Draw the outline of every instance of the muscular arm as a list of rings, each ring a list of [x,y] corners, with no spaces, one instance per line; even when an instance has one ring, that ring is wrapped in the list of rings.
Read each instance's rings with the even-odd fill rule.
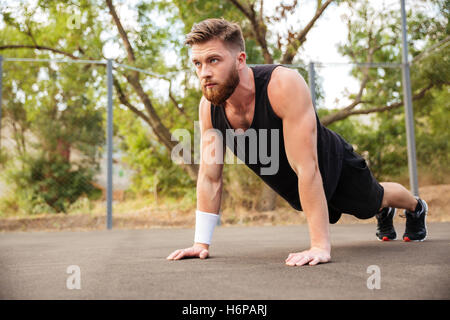
[[[197,210],[204,212],[219,214],[222,190],[222,179],[224,152],[220,136],[212,127],[210,112],[210,104],[206,99],[202,98],[199,108],[199,113],[201,136],[201,147],[200,166],[197,184]],[[188,257],[197,257],[205,260],[209,255],[209,245],[206,243],[195,242],[193,246],[189,248],[175,250],[166,258],[169,260],[179,260]]]
[[[310,236],[311,248],[308,252],[293,254],[286,260],[293,260],[298,266],[306,263],[315,264],[319,262],[328,262],[331,249],[329,231],[328,209],[318,164],[317,149],[317,133],[315,113],[311,100],[309,90],[304,80],[296,71],[281,67],[277,67],[273,73],[268,88],[268,95],[275,112],[282,119],[285,148],[288,161],[298,177],[298,185],[300,201],[308,222]],[[326,253],[322,255],[316,252]]]
[[[213,129],[211,121],[210,110],[210,103],[206,99],[202,98],[199,108],[199,114],[201,137],[201,152],[199,173],[197,183],[197,210],[210,213],[215,213],[219,214],[221,200],[223,181],[222,179],[224,154],[225,150],[222,150],[222,145],[217,134]],[[210,247],[206,244],[198,244],[206,248]]]

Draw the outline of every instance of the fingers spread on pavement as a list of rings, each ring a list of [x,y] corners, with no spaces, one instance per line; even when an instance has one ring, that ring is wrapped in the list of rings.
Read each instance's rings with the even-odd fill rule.
[[[317,257],[313,259],[309,264],[311,265],[315,265],[319,263],[320,262],[320,258]]]
[[[175,258],[175,260],[178,260],[184,257],[185,255],[185,250],[183,250],[185,249],[181,250]]]
[[[308,256],[302,256],[296,263],[297,266],[300,266],[305,264],[309,262],[312,259]]]
[[[167,259],[172,260],[180,251],[181,250],[177,250],[173,252],[167,257]]]

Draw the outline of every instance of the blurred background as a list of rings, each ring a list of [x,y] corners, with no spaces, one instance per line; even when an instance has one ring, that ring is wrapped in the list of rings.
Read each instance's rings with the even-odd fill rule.
[[[198,121],[198,108],[201,92],[183,40],[195,22],[216,16],[240,23],[244,34],[249,64],[279,63],[297,69],[309,84],[313,81],[316,109],[323,124],[342,135],[366,159],[377,180],[399,182],[409,189],[409,179],[401,64],[401,22],[400,1],[322,1],[205,0],[127,1],[0,1],[0,54],[2,58],[2,86],[0,140],[0,231],[104,229],[106,212],[106,137],[107,101],[106,60],[113,60],[113,228],[192,227],[195,221],[197,164],[176,164],[171,159],[171,151],[177,143],[170,138],[175,129],[189,129],[194,144],[194,121]],[[450,2],[446,0],[406,0],[408,42],[416,141],[417,164],[420,194],[430,205],[429,221],[449,221],[450,167],[449,157],[450,123],[450,29],[449,24]],[[224,189],[222,199],[222,224],[257,224],[261,225],[305,223],[306,219],[266,186],[244,165],[224,165]],[[338,223],[358,223],[351,217],[346,217]]]

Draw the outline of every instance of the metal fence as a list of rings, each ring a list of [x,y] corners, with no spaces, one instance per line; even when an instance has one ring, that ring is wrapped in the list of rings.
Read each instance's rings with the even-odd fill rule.
[[[106,68],[106,86],[107,90],[106,109],[107,114],[106,129],[106,166],[107,170],[106,177],[106,225],[107,229],[112,229],[113,223],[112,224],[113,208],[112,204],[113,198],[113,68],[125,68],[131,70],[140,72],[154,77],[159,75],[152,72],[121,64],[116,63],[112,60],[102,61],[80,60],[37,59],[19,58],[5,58],[0,55],[0,75],[3,75],[2,64],[11,62],[18,63],[29,63],[36,62],[59,63],[70,64],[74,63],[83,64],[93,64],[104,65]],[[340,64],[332,64],[312,62],[307,65],[290,65],[291,68],[301,68],[309,70],[308,77],[314,106],[316,109],[316,86],[315,82],[317,69],[324,68],[334,65]],[[396,64],[370,64],[369,67],[378,68],[398,68],[402,65]],[[0,81],[0,120],[1,118],[1,99],[2,81]],[[369,66],[363,63],[359,66]]]
[[[3,67],[4,63],[25,62],[25,63],[38,62],[44,63],[83,64],[94,64],[106,67],[106,90],[107,94],[106,105],[107,116],[106,127],[106,219],[106,225],[107,229],[112,229],[113,223],[113,208],[112,204],[113,200],[113,70],[120,68],[136,71],[153,77],[164,78],[164,77],[153,72],[122,64],[117,63],[112,60],[101,61],[99,60],[80,60],[46,59],[8,58],[0,56],[0,121],[2,118],[2,97]],[[410,65],[425,57],[429,52],[425,52],[416,58],[411,62],[407,61],[408,54],[406,46],[406,30],[403,28],[403,63],[335,63],[311,62],[306,65],[288,65],[292,68],[302,68],[308,72],[308,80],[314,107],[317,108],[316,89],[316,82],[318,70],[329,67],[350,66],[377,68],[391,68],[402,69],[402,76],[403,82],[406,119],[408,156],[408,163],[411,189],[414,194],[418,196],[418,187],[416,163],[415,141],[410,80]],[[448,45],[450,36],[439,44],[429,49],[431,51],[442,45]],[[402,10],[403,24],[405,24],[404,17],[404,8],[402,5]],[[0,133],[1,131],[1,120],[0,122]]]

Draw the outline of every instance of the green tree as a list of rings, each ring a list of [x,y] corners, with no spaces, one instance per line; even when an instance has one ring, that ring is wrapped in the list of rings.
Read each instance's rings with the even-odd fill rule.
[[[161,192],[171,192],[170,185],[178,185],[182,191],[191,189],[197,177],[198,164],[175,165],[169,158],[172,149],[179,142],[171,140],[171,132],[178,128],[186,128],[193,133],[192,122],[197,119],[200,94],[193,70],[189,68],[188,51],[183,45],[184,34],[188,32],[194,23],[206,18],[221,17],[240,23],[244,33],[249,63],[303,63],[299,49],[307,40],[307,36],[325,11],[339,5],[348,6],[348,42],[340,46],[341,53],[355,62],[400,62],[400,23],[398,10],[371,7],[368,1],[315,1],[316,9],[302,28],[289,25],[287,20],[304,8],[299,1],[281,2],[277,5],[274,14],[267,15],[264,10],[268,2],[251,0],[185,1],[140,1],[133,5],[118,1],[82,0],[72,2],[41,0],[34,3],[21,3],[1,9],[0,51],[16,57],[60,58],[98,60],[112,57],[117,64],[124,64],[150,71],[145,74],[119,66],[114,71],[115,104],[127,108],[116,112],[114,127],[122,141],[120,147],[128,152],[128,162],[142,174],[135,181],[135,189],[146,190],[156,187]],[[64,160],[76,141],[81,140],[85,153],[92,154],[99,139],[95,138],[70,136],[75,119],[84,123],[89,117],[95,125],[80,132],[93,132],[100,127],[96,111],[102,110],[100,97],[104,95],[105,69],[103,65],[77,65],[56,69],[52,66],[44,66],[44,73],[57,78],[45,90],[49,93],[44,103],[34,83],[42,64],[28,65],[8,63],[5,67],[5,75],[14,74],[15,80],[4,88],[7,114],[17,138],[17,153],[27,154],[28,150],[25,133],[33,128],[49,146],[46,150],[56,149]],[[359,91],[348,96],[352,102],[343,107],[326,106],[328,110],[319,110],[322,122],[339,132],[345,132],[344,136],[358,145],[361,151],[368,151],[371,163],[378,174],[391,173],[400,169],[405,156],[404,122],[402,108],[401,74],[398,69],[371,69],[354,67],[351,74],[361,82]],[[445,45],[448,34],[448,1],[441,0],[428,2],[437,9],[433,18],[417,5],[407,14],[412,57],[418,57],[412,66],[413,96],[416,114],[420,119],[417,131],[419,159],[427,160],[432,149],[440,147],[439,160],[448,154],[446,135],[437,133],[447,126],[448,102],[448,49]],[[358,124],[357,115],[372,114],[374,121],[373,127]],[[57,123],[67,123],[58,130],[48,130],[45,125],[51,114]],[[238,174],[226,165],[225,172],[247,181],[250,172]],[[274,194],[265,189],[260,199],[271,198],[266,208],[273,208]],[[275,24],[283,24],[285,32],[277,33]],[[424,51],[440,44],[430,55],[424,55]],[[55,108],[62,103],[67,105],[66,111]],[[25,103],[31,112],[22,112]],[[87,112],[82,114],[74,112],[84,108]],[[300,67],[299,71],[306,78],[306,71]]]
[[[425,166],[433,165],[436,169],[436,173],[449,170],[448,153],[448,132],[439,130],[448,123],[449,114],[448,91],[450,82],[449,39],[448,14],[444,1],[431,1],[424,7],[417,3],[411,6],[407,12],[409,52],[412,57],[411,75],[418,161]],[[368,151],[368,159],[373,170],[380,179],[397,175],[407,171],[407,160],[406,137],[401,69],[354,67],[351,74],[360,80],[361,85],[358,93],[354,95],[354,103],[322,116],[322,122],[329,125],[351,116],[372,114],[372,127],[354,124],[348,131],[342,122],[330,126],[358,145],[360,152]],[[340,52],[355,62],[382,62],[401,63],[401,18],[397,8],[375,9],[368,0],[350,4],[351,12],[346,18],[348,29],[348,42],[339,47]],[[438,14],[429,15],[430,5]],[[436,115],[442,117],[437,120]]]

